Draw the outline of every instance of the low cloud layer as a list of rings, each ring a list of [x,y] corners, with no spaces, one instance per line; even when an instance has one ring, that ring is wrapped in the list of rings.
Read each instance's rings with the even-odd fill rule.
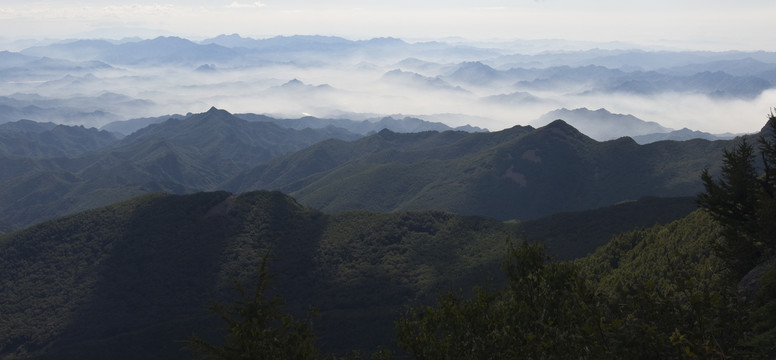
[[[0,71],[5,74],[0,101],[14,108],[35,107],[52,110],[25,113],[35,121],[58,121],[99,127],[109,120],[202,112],[213,106],[235,113],[253,113],[292,118],[303,116],[365,118],[399,114],[438,120],[454,127],[469,124],[494,130],[528,124],[547,112],[560,108],[604,108],[613,113],[628,114],[675,129],[687,128],[713,133],[758,132],[775,103],[776,55],[769,53],[728,53],[656,52],[603,50],[522,55],[503,48],[437,43],[409,43],[396,39],[377,39],[367,42],[325,37],[292,37],[257,40],[233,36],[216,38],[201,44],[173,38],[120,44],[82,43],[37,47],[0,56]],[[56,119],[56,109],[68,109],[68,116]],[[233,49],[226,44],[241,43]],[[54,61],[50,57],[66,58]]]

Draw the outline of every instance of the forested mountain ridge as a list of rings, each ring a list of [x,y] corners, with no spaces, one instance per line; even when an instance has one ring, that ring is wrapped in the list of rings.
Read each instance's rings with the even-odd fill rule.
[[[379,213],[353,210],[330,215],[303,206],[280,192],[255,191],[237,196],[224,192],[183,195],[147,195],[114,205],[50,221],[0,237],[1,271],[8,286],[0,290],[1,331],[0,354],[8,357],[85,358],[107,354],[117,357],[184,357],[180,349],[171,347],[178,334],[195,332],[210,339],[218,334],[215,317],[202,310],[205,294],[229,301],[228,280],[256,281],[249,271],[270,253],[278,291],[289,299],[288,310],[296,315],[315,305],[321,313],[314,330],[322,335],[314,346],[338,353],[393,343],[390,326],[396,320],[396,344],[417,358],[447,358],[470,354],[491,354],[488,358],[528,354],[547,359],[558,353],[585,358],[713,357],[734,354],[763,358],[772,353],[775,326],[772,321],[776,296],[776,269],[773,265],[773,206],[775,139],[771,134],[760,139],[764,172],[754,169],[754,149],[743,139],[723,152],[723,165],[717,182],[705,169],[701,176],[706,191],[697,197],[702,208],[675,222],[618,235],[592,255],[574,262],[550,262],[540,246],[519,242],[519,233],[529,234],[531,228],[523,224],[438,211]],[[556,248],[577,240],[576,228],[560,220],[553,229],[567,232],[552,243]],[[592,140],[564,126],[543,130],[584,143]],[[752,206],[752,217],[742,219],[725,205],[731,199],[745,211]],[[664,206],[650,206],[626,219],[635,224],[644,213],[660,213]],[[595,213],[623,222],[623,208]],[[425,307],[434,289],[462,289],[439,293],[436,306]],[[400,309],[413,300],[415,308],[401,314]],[[768,130],[776,129],[776,120],[772,115]],[[253,301],[264,301],[262,292]],[[661,204],[650,199],[645,205]]]
[[[181,120],[171,119],[160,124],[153,124],[137,131],[121,140],[121,144],[130,144],[142,142],[157,138],[163,139],[199,160],[202,165],[221,175],[222,181],[245,169],[265,162],[280,155],[299,150],[318,142],[329,139],[338,139],[351,140],[361,137],[343,130],[330,128],[321,130],[306,129],[296,130],[285,128],[266,122],[250,122],[236,117],[224,110],[212,108],[207,112],[193,115]],[[182,178],[176,180],[185,183],[188,179]]]
[[[78,156],[110,145],[117,141],[116,137],[106,131],[102,131],[92,128],[88,129],[81,126],[68,126],[49,123],[39,123],[27,120],[21,120],[15,122],[0,124],[0,156],[7,157],[28,157],[32,158],[71,157]]]
[[[12,150],[27,156],[0,156],[4,171],[0,176],[0,214],[16,229],[46,219],[115,202],[144,193],[159,191],[178,193],[220,189],[236,192],[275,188],[296,197],[302,203],[328,212],[352,209],[383,211],[438,209],[464,214],[489,216],[504,219],[529,219],[558,212],[590,209],[647,196],[690,196],[700,191],[699,170],[718,167],[721,151],[729,142],[695,140],[680,142],[665,141],[641,146],[626,138],[604,142],[594,141],[560,120],[539,129],[523,125],[491,133],[469,133],[460,131],[397,133],[386,130],[364,137],[335,128],[293,130],[265,122],[244,120],[214,107],[207,112],[154,124],[120,140],[110,140],[107,132],[67,127],[68,132],[83,132],[89,141],[57,140],[73,149],[54,157],[49,149],[40,144]]]
[[[562,121],[557,121],[540,128],[518,126],[498,132],[467,134],[399,134],[386,131],[354,142],[325,142],[275,160],[246,172],[224,185],[227,190],[238,192],[259,189],[277,189],[290,194],[306,205],[329,212],[363,208],[375,211],[442,209],[463,214],[475,214],[503,219],[528,219],[559,212],[590,209],[647,196],[691,196],[702,190],[698,175],[703,168],[718,168],[722,150],[728,143],[724,141],[693,140],[684,142],[669,141],[640,145],[628,138],[598,143]],[[411,139],[420,139],[419,146],[399,146]]]
[[[615,237],[592,255],[572,263],[550,262],[539,243],[510,246],[503,267],[507,277],[506,284],[498,288],[478,287],[470,298],[452,291],[439,295],[436,305],[429,307],[418,306],[397,322],[398,345],[417,358],[430,359],[463,358],[505,358],[526,357],[543,359],[566,358],[673,358],[694,359],[742,358],[771,359],[776,348],[776,250],[774,218],[776,206],[776,116],[772,113],[756,147],[743,138],[723,152],[723,164],[717,177],[704,168],[701,176],[705,190],[696,197],[701,209],[671,224],[636,230]]]
[[[107,132],[79,127],[57,126],[46,132],[35,133],[23,132],[8,133],[17,138],[24,135],[30,145],[15,147],[17,142],[3,142],[3,146],[13,147],[8,153],[25,155],[0,155],[4,171],[0,176],[0,213],[7,222],[18,228],[43,220],[78,211],[105,205],[145,193],[162,191],[180,193],[217,189],[219,184],[245,169],[287,152],[295,151],[320,141],[333,138],[354,139],[358,136],[334,129],[312,130],[296,130],[281,128],[270,123],[250,122],[235,117],[225,111],[213,108],[207,112],[150,126],[118,141]],[[50,134],[57,141],[46,141],[42,134]],[[60,143],[68,145],[55,147]]]

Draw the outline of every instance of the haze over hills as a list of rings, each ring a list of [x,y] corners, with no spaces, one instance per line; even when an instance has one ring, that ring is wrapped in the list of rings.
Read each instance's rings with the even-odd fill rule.
[[[366,135],[378,132],[383,129],[388,129],[392,131],[405,133],[412,132],[457,130],[469,132],[484,132],[488,130],[468,125],[452,128],[440,122],[429,121],[401,115],[397,115],[378,118],[368,118],[360,121],[343,118],[320,118],[309,116],[291,119],[276,118],[265,115],[249,113],[241,113],[233,116],[252,122],[269,122],[284,128],[299,130],[308,129],[324,129],[328,128],[332,131],[345,131],[361,135]],[[157,117],[143,118],[112,122],[105,125],[99,129],[125,135],[129,135],[149,125],[161,123],[171,118],[182,119],[193,115],[189,112],[186,116],[178,114]]]
[[[567,344],[608,355],[610,349],[642,351],[662,346],[663,354],[701,355],[763,342],[757,351],[772,349],[776,269],[765,258],[772,255],[773,192],[770,173],[759,177],[763,165],[744,168],[747,196],[754,194],[756,229],[745,238],[760,255],[746,258],[760,273],[746,274],[746,284],[761,285],[767,295],[739,292],[741,277],[730,276],[717,249],[731,236],[707,211],[697,211],[697,194],[711,186],[704,170],[716,178],[733,150],[758,141],[762,115],[776,100],[776,53],[613,50],[518,52],[506,43],[410,42],[395,38],[356,40],[324,36],[283,36],[257,40],[233,34],[198,42],[178,37],[120,40],[80,39],[43,43],[15,52],[0,52],[0,281],[0,358],[184,358],[179,341],[194,332],[216,339],[220,324],[205,308],[211,298],[235,300],[228,288],[234,279],[250,284],[257,279],[252,271],[269,252],[278,292],[289,299],[288,310],[297,317],[314,305],[322,315],[314,320],[320,347],[339,355],[392,343],[397,317],[435,314],[428,305],[439,290],[462,289],[439,297],[445,312],[475,309],[452,319],[461,323],[443,330],[476,329],[462,336],[447,336],[439,327],[413,340],[454,339],[502,341],[511,348],[525,327],[525,342],[564,352]],[[550,262],[523,239],[541,242],[554,259],[582,259],[574,263]],[[763,146],[752,156],[768,165],[773,146]],[[731,140],[710,133],[747,134]],[[485,332],[476,327],[487,318]]]
[[[674,140],[681,141],[695,139],[717,140],[734,138],[735,134],[711,134],[687,129],[675,130],[664,127],[655,122],[642,120],[632,115],[614,114],[602,108],[594,111],[586,108],[580,108],[572,110],[563,108],[546,113],[532,122],[532,126],[543,126],[555,120],[562,119],[592,138],[601,141],[611,140],[627,136],[633,138],[638,144],[645,144],[663,140]]]
[[[543,126],[550,123],[555,120],[562,119],[582,132],[594,139],[601,141],[611,140],[626,136],[632,137],[657,133],[667,133],[672,130],[654,122],[649,122],[639,119],[632,115],[614,114],[602,108],[594,111],[586,108],[582,108],[571,110],[563,108],[546,113],[531,123],[534,126]]]
[[[99,127],[111,122],[187,112],[214,106],[236,112],[290,119],[308,115],[324,119],[338,119],[340,114],[372,114],[369,118],[381,118],[395,114],[424,119],[441,114],[451,114],[443,122],[451,128],[468,125],[493,130],[505,129],[517,124],[525,125],[545,113],[560,108],[606,108],[654,120],[669,128],[684,128],[710,133],[750,133],[759,130],[759,121],[730,122],[733,116],[756,119],[773,103],[776,54],[765,52],[719,52],[615,50],[599,49],[519,53],[519,48],[504,43],[468,44],[457,42],[411,42],[393,38],[358,40],[321,36],[282,36],[264,39],[245,38],[233,33],[198,42],[176,37],[117,41],[72,39],[0,54],[0,73],[6,74],[0,105],[4,107],[0,123],[24,119]],[[458,119],[478,119],[468,123]]]

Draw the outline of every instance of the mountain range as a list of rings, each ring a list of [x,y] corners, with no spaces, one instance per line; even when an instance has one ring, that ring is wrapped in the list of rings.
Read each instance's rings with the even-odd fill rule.
[[[16,226],[22,226],[51,217],[110,203],[147,192],[164,191],[179,193],[212,188],[247,168],[255,166],[283,153],[298,150],[323,140],[333,138],[353,139],[358,136],[338,129],[302,130],[285,129],[267,122],[249,122],[235,117],[222,110],[212,109],[208,112],[189,116],[184,120],[170,119],[164,123],[151,125],[119,140],[104,131],[77,129],[68,132],[58,131],[56,127],[40,136],[26,133],[5,134],[21,141],[59,135],[58,141],[68,147],[60,153],[40,158],[43,146],[50,147],[55,143],[32,145],[6,150],[10,155],[1,157],[4,171],[0,179],[4,188],[0,197],[5,221]],[[81,139],[75,141],[65,136],[80,131],[82,137],[92,136],[92,143],[103,139],[102,146],[77,154],[88,142]]]
[[[330,140],[284,156],[245,172],[225,184],[226,189],[239,192],[257,189],[277,189],[292,195],[304,204],[326,211],[362,208],[380,212],[414,209],[443,209],[463,214],[478,214],[503,219],[526,219],[558,212],[588,209],[647,196],[689,196],[701,191],[696,173],[705,168],[714,169],[720,161],[719,153],[730,143],[722,141],[695,140],[684,142],[660,142],[641,146],[628,138],[598,143],[562,121],[556,121],[541,128],[521,127],[490,133],[429,132],[414,134],[400,134],[385,130],[377,134],[351,142]]]
[[[3,137],[16,140],[5,142],[0,209],[5,222],[19,228],[56,216],[104,205],[144,193],[163,191],[177,194],[221,189],[239,193],[252,190],[277,189],[294,196],[303,204],[328,212],[355,209],[366,209],[379,212],[405,210],[445,210],[467,215],[481,215],[502,219],[530,219],[559,212],[591,209],[648,196],[692,196],[702,189],[698,175],[702,169],[717,169],[723,149],[731,145],[726,141],[693,140],[680,142],[663,141],[641,146],[629,138],[601,142],[593,140],[561,120],[542,127],[518,126],[497,132],[471,133],[460,131],[401,133],[385,130],[366,136],[335,127],[293,129],[280,127],[273,122],[245,120],[214,107],[207,112],[174,118],[148,126],[120,139],[103,130],[56,126],[41,133],[5,131]],[[0,128],[45,127],[52,125],[18,122]],[[56,139],[37,144],[48,136]]]
[[[632,115],[613,114],[605,109],[600,109],[593,111],[586,108],[580,108],[572,110],[563,108],[546,113],[532,122],[531,125],[536,126],[543,126],[557,119],[562,119],[582,132],[594,139],[601,141],[611,140],[626,136],[635,137],[649,134],[662,133],[667,133],[672,130],[654,122],[649,122],[639,119]]]
[[[532,122],[532,126],[543,126],[555,120],[562,119],[590,137],[599,141],[613,140],[622,137],[630,137],[640,144],[646,144],[658,141],[667,140],[681,141],[694,139],[719,140],[728,140],[734,138],[735,134],[714,134],[698,131],[693,131],[686,128],[675,130],[665,127],[655,122],[641,120],[633,115],[615,114],[605,109],[592,110],[581,108],[571,110],[563,108],[546,113]]]
[[[269,122],[281,127],[295,130],[332,128],[331,131],[346,131],[358,135],[368,135],[378,132],[383,129],[404,133],[431,131],[438,131],[457,130],[469,132],[484,132],[488,130],[469,125],[453,128],[440,122],[434,122],[412,117],[398,115],[379,118],[371,118],[358,121],[345,118],[321,118],[309,116],[293,119],[278,118],[250,113],[240,113],[233,116],[252,122]],[[161,123],[171,118],[182,119],[193,114],[189,113],[185,115],[178,114],[155,117],[133,119],[113,122],[104,125],[99,129],[117,133],[122,136],[128,135],[149,125]]]
[[[16,52],[0,52],[0,74],[9,81],[0,99],[0,123],[24,119],[100,128],[112,122],[179,113],[183,110],[213,106],[291,120],[303,115],[337,120],[337,114],[372,114],[367,118],[378,119],[397,114],[412,118],[426,119],[449,113],[447,127],[458,128],[460,118],[482,119],[473,126],[501,130],[515,124],[526,124],[540,114],[560,108],[575,108],[597,102],[597,98],[606,97],[607,106],[637,116],[652,104],[650,116],[665,125],[681,128],[689,120],[710,128],[693,129],[707,132],[715,126],[730,121],[729,106],[752,109],[763,106],[772,93],[776,79],[776,55],[766,52],[716,52],[621,50],[600,49],[530,53],[519,53],[514,46],[496,42],[490,46],[457,42],[410,42],[393,38],[357,40],[320,36],[294,36],[254,39],[231,34],[197,42],[177,37],[112,41],[93,39],[71,39],[29,47]],[[666,102],[688,108],[708,108],[702,121],[687,118],[687,112],[669,111]],[[751,125],[735,132],[756,131],[756,123]]]
[[[709,123],[748,118],[738,108],[768,101],[776,83],[776,53],[613,50],[555,51],[516,53],[513,45],[492,47],[455,42],[409,42],[391,37],[354,41],[336,37],[299,36],[252,39],[234,34],[197,42],[177,37],[115,40],[68,40],[0,54],[0,242],[0,359],[192,358],[184,343],[193,333],[213,342],[224,335],[222,319],[206,309],[211,303],[240,304],[233,284],[255,284],[264,258],[273,277],[265,296],[283,295],[286,311],[298,318],[317,308],[309,323],[324,357],[356,358],[397,342],[396,321],[435,313],[434,296],[443,312],[470,311],[454,327],[473,332],[456,340],[487,334],[498,340],[525,330],[528,343],[547,329],[562,339],[578,324],[602,351],[620,347],[651,359],[653,343],[687,357],[757,351],[773,355],[776,269],[765,244],[762,259],[746,259],[756,267],[743,277],[730,276],[718,249],[729,233],[695,200],[705,188],[700,174],[719,175],[727,153],[745,140],[753,145],[766,130],[737,137],[670,128],[629,115],[568,106],[605,99],[621,112],[633,103],[656,105],[651,117],[672,126],[687,116],[688,103],[707,105],[700,116]],[[757,224],[766,233],[770,208],[762,205]],[[759,204],[769,205],[766,192],[757,192]],[[568,314],[577,300],[589,307]],[[211,107],[202,113],[184,113],[189,109]],[[426,340],[445,334],[437,327]]]

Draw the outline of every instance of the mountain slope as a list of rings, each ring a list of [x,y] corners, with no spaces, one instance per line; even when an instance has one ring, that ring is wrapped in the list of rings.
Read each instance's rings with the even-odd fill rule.
[[[166,122],[149,126],[121,140],[77,156],[67,157],[68,153],[57,153],[61,148],[51,149],[53,142],[45,143],[39,135],[32,146],[8,150],[16,154],[33,149],[49,149],[46,158],[0,156],[4,171],[0,175],[0,213],[5,220],[16,228],[46,219],[111,203],[144,193],[161,191],[175,193],[185,193],[200,190],[216,189],[217,185],[245,170],[288,152],[299,150],[316,142],[331,138],[351,139],[357,137],[347,132],[329,129],[321,130],[308,129],[300,130],[285,129],[269,123],[249,122],[235,117],[225,111],[214,108],[205,113],[192,115],[185,119],[170,119]],[[69,141],[83,147],[89,143],[81,137]],[[98,133],[113,137],[105,131]]]
[[[351,161],[377,153],[385,153],[396,152],[400,149],[405,150],[435,149],[464,138],[469,134],[462,132],[427,132],[400,135],[388,130],[382,130],[377,134],[351,142],[347,142],[340,140],[328,140],[255,168],[243,173],[226,183],[224,187],[238,191],[247,191],[251,189],[281,189],[285,191],[293,191],[334,169]]]
[[[645,134],[647,135],[632,136],[633,139],[640,144],[643,144],[666,140],[683,141],[694,139],[719,140],[727,140],[736,137],[732,134],[721,134],[717,135],[699,131],[695,131],[685,128],[665,133]]]
[[[44,355],[43,358],[100,358],[107,353],[113,358],[190,358],[176,342],[193,333],[209,334],[220,327],[215,316],[204,309],[212,298],[229,299],[231,279],[251,280],[262,255],[271,249],[270,270],[278,274],[274,284],[289,302],[290,310],[304,312],[308,306],[318,306],[322,316],[316,321],[324,348],[344,351],[349,348],[372,347],[391,337],[393,317],[410,299],[432,295],[435,287],[468,278],[483,278],[485,269],[494,269],[505,238],[513,231],[498,221],[437,212],[382,214],[355,211],[330,216],[301,206],[292,199],[276,192],[256,192],[234,196],[223,192],[182,195],[147,195],[107,207],[49,221],[14,233],[0,236],[1,269],[5,280],[15,285],[0,288],[0,356]]]
[[[649,223],[663,224],[685,215],[686,199],[650,199],[579,214],[570,214],[517,224],[479,217],[466,217],[438,211],[379,213],[356,211],[326,214],[303,206],[279,192],[258,191],[236,195],[220,192],[179,195],[150,194],[101,208],[55,219],[0,237],[0,272],[10,285],[0,288],[0,356],[38,356],[42,359],[153,358],[191,358],[178,342],[193,333],[208,337],[222,328],[217,317],[205,309],[211,299],[232,300],[231,280],[252,281],[263,254],[270,252],[270,271],[278,275],[272,282],[295,315],[303,314],[313,305],[321,312],[314,322],[320,348],[342,354],[352,349],[372,350],[393,338],[393,322],[406,306],[432,299],[437,289],[467,289],[493,275],[501,282],[499,266],[509,240],[517,240],[522,232],[529,240],[545,241],[551,254],[573,259],[590,252],[622,229]]]
[[[164,138],[171,144],[184,150],[214,171],[229,177],[244,169],[258,164],[285,153],[296,151],[320,141],[330,138],[355,139],[357,136],[344,132],[323,132],[310,129],[296,130],[287,129],[265,122],[249,122],[238,118],[223,110],[212,108],[207,112],[192,115],[183,120],[172,119],[160,124],[153,124],[122,139],[121,144],[133,144],[155,138]],[[178,181],[185,182],[185,178]]]
[[[105,147],[117,141],[112,134],[92,128],[88,129],[81,126],[56,125],[52,123],[39,123],[27,120],[21,120],[16,122],[7,123],[0,125],[0,156],[19,157],[31,157],[36,158],[49,157],[76,156]]]
[[[528,219],[559,212],[590,209],[647,196],[692,196],[701,190],[699,175],[704,168],[717,169],[722,149],[729,143],[722,141],[661,142],[640,146],[628,138],[605,142],[596,142],[562,121],[556,121],[542,128],[518,127],[492,133],[468,134],[452,133],[398,134],[387,131],[349,143],[341,142],[322,143],[253,169],[225,184],[230,191],[244,191],[263,188],[278,189],[291,194],[304,204],[327,211],[366,209],[377,211],[440,209],[463,214],[475,214],[504,219]],[[413,137],[425,140],[426,147],[407,147]]]

